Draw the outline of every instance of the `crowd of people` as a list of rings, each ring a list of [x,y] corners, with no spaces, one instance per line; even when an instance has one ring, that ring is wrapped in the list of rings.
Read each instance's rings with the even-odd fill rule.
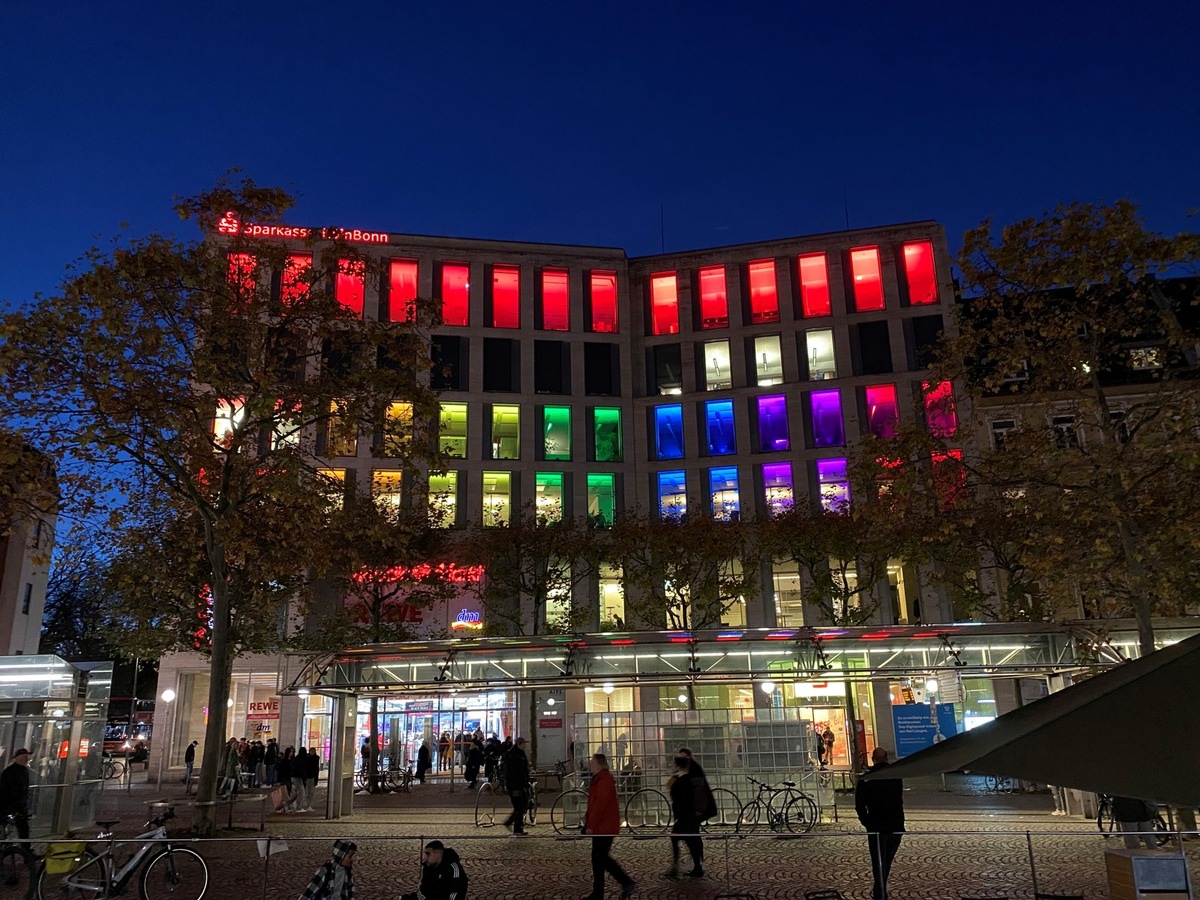
[[[222,749],[218,770],[221,774],[218,789],[218,799],[229,799],[243,789],[278,788],[276,812],[314,812],[313,802],[316,786],[322,767],[322,759],[316,747],[306,748],[289,746],[281,750],[277,741],[272,737],[265,742],[234,738],[230,738]],[[185,753],[185,782],[189,778],[194,765],[197,742],[193,741]]]

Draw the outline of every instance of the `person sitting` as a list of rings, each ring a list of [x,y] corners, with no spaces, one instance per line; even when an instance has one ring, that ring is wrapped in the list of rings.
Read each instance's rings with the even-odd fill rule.
[[[300,900],[353,900],[355,893],[352,866],[357,847],[353,841],[335,840],[332,857],[316,871]]]
[[[463,868],[459,856],[453,848],[446,848],[440,840],[434,840],[427,843],[423,851],[421,867],[421,877],[418,891],[401,895],[397,900],[465,900],[467,895],[468,877]]]
[[[138,742],[129,758],[129,763],[144,763],[148,768],[149,752],[144,742]]]

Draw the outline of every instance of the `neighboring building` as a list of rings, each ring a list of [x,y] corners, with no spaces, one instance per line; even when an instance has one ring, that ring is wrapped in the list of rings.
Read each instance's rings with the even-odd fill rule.
[[[11,463],[4,481],[0,503],[0,655],[38,654],[56,520],[52,468],[44,456],[27,445],[17,446],[10,435],[3,438],[3,445],[10,450]]]

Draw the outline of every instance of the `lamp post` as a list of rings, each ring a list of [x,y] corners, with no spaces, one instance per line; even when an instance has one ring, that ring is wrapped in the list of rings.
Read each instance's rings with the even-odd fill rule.
[[[161,790],[164,762],[169,750],[171,739],[172,714],[173,710],[172,704],[177,695],[173,689],[168,688],[161,693],[160,698],[167,706],[167,726],[165,739],[162,743],[162,749],[159,756],[156,790]]]

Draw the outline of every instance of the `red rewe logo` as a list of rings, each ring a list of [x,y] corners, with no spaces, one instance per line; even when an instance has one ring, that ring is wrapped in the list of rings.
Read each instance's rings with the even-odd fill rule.
[[[223,234],[235,235],[239,233],[241,228],[241,224],[237,214],[231,211],[222,216],[218,222],[217,229],[218,233]]]

